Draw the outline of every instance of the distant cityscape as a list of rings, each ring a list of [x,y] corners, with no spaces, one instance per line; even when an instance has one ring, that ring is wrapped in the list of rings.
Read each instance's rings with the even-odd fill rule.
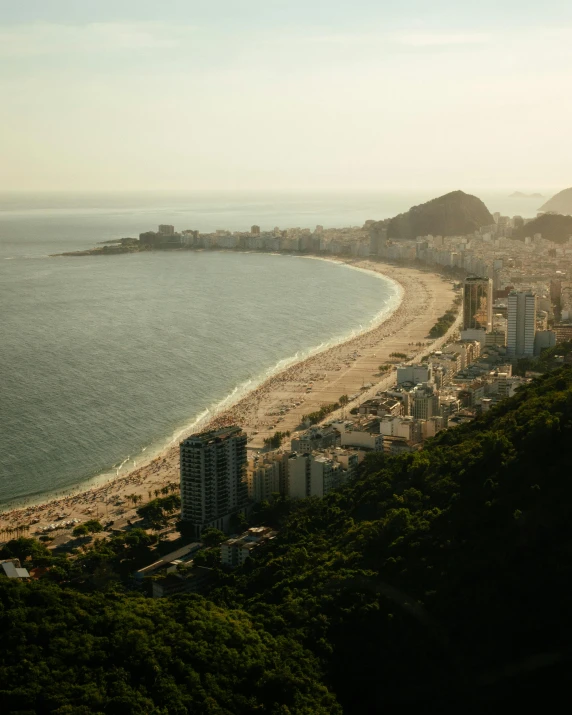
[[[424,265],[461,278],[471,275],[491,279],[493,292],[492,299],[498,302],[495,311],[507,318],[508,296],[512,291],[533,293],[536,297],[536,308],[546,314],[546,325],[550,324],[557,340],[568,339],[572,327],[572,235],[565,244],[557,244],[536,233],[521,241],[511,239],[512,233],[533,220],[515,216],[511,218],[494,213],[495,224],[482,227],[472,234],[459,236],[420,236],[413,240],[387,238],[387,228],[379,228],[375,221],[366,221],[363,227],[328,228],[318,225],[313,232],[308,228],[291,228],[283,230],[277,227],[270,231],[262,231],[259,225],[253,225],[249,232],[221,230],[211,233],[201,233],[195,230],[176,231],[173,225],[160,225],[156,232],[149,231],[140,234],[139,243],[142,247],[157,248],[227,249],[327,255],[333,256],[380,259],[387,262],[416,266]],[[526,353],[510,353],[532,355],[530,344]],[[484,326],[489,332],[498,325]]]

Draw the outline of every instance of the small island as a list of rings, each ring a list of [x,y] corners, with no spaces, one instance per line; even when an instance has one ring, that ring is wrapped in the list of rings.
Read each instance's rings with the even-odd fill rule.
[[[538,193],[534,193],[528,194],[518,191],[516,191],[510,195],[509,198],[520,198],[533,199],[544,198],[543,194]]]

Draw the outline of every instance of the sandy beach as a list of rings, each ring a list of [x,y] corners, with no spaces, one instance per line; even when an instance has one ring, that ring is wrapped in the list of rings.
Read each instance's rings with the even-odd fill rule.
[[[360,393],[360,398],[385,387],[395,378],[379,373],[379,365],[389,362],[399,362],[389,356],[394,352],[405,353],[409,358],[426,353],[430,345],[439,345],[445,340],[430,341],[427,336],[436,319],[452,306],[455,295],[451,281],[433,273],[366,260],[346,260],[349,265],[381,273],[399,283],[403,290],[403,300],[393,313],[372,329],[293,365],[273,376],[209,422],[200,425],[200,429],[237,423],[248,433],[250,450],[262,449],[264,439],[278,430],[293,432],[299,428],[302,417],[326,404],[334,403],[343,395],[351,396]],[[161,489],[179,481],[179,444],[173,444],[163,453],[129,473],[97,487],[25,508],[13,509],[0,514],[0,542],[13,538],[15,527],[30,527],[18,533],[33,534],[40,528],[56,522],[58,516],[65,515],[65,520],[99,518],[102,522],[113,521],[116,528],[135,517],[135,508],[161,494]],[[70,534],[68,530],[51,532],[53,536]],[[134,505],[132,496],[139,497],[139,504]]]

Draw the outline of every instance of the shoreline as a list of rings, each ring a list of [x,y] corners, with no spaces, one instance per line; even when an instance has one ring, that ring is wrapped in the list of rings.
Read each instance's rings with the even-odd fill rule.
[[[97,489],[110,483],[130,476],[137,469],[145,467],[168,450],[173,445],[193,433],[208,428],[209,424],[225,411],[232,408],[269,380],[277,376],[283,371],[304,361],[345,343],[377,327],[390,318],[404,299],[404,290],[399,282],[380,272],[354,265],[355,261],[311,255],[307,256],[287,256],[307,260],[315,260],[342,265],[350,269],[357,270],[393,284],[396,293],[388,298],[388,304],[374,315],[368,322],[365,327],[353,328],[350,332],[332,337],[327,341],[300,351],[295,354],[281,359],[274,365],[264,370],[258,375],[236,385],[220,400],[214,401],[181,427],[177,427],[170,436],[144,447],[142,451],[135,455],[128,455],[118,466],[114,465],[71,486],[15,498],[0,504],[0,526],[5,513],[16,511],[23,511],[76,496],[80,493]],[[216,252],[224,252],[223,248]],[[278,253],[270,255],[284,255]],[[148,450],[148,454],[142,454]]]
[[[134,516],[135,507],[129,507],[125,497],[132,493],[142,496],[141,504],[167,484],[179,481],[178,464],[178,442],[193,432],[232,423],[238,423],[249,435],[249,450],[263,448],[263,440],[276,429],[294,431],[299,424],[301,416],[326,403],[335,402],[341,395],[359,392],[365,383],[379,383],[382,379],[375,368],[396,342],[401,342],[413,331],[418,342],[428,343],[427,333],[437,317],[450,307],[455,295],[450,282],[438,275],[415,269],[363,259],[338,260],[312,256],[315,260],[326,260],[375,274],[394,283],[399,301],[381,310],[363,330],[341,337],[333,343],[310,348],[301,359],[285,358],[255,381],[238,386],[212,409],[208,407],[188,425],[174,433],[173,437],[156,453],[124,475],[114,476],[111,471],[85,480],[60,496],[38,495],[37,501],[32,497],[22,506],[6,504],[7,510],[0,514],[0,531],[39,519],[38,527],[53,522],[59,513],[84,520],[101,513],[103,518],[122,521]],[[405,351],[401,344],[401,351],[411,353],[413,341],[409,340]],[[380,352],[369,356],[360,354],[372,350],[375,345]],[[415,330],[411,323],[423,323]],[[88,487],[89,481],[97,481],[92,487]],[[305,387],[313,382],[308,394]],[[248,384],[248,391],[240,391]]]

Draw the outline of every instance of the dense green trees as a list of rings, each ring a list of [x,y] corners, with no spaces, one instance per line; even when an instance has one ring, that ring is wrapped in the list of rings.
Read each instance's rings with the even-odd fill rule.
[[[218,546],[227,538],[223,532],[215,528],[208,528],[202,531],[201,540],[204,545],[208,547],[214,547]]]
[[[569,529],[572,499],[570,440],[572,436],[572,368],[563,368],[540,379],[471,424],[438,434],[422,452],[370,461],[355,482],[323,499],[291,503],[278,538],[255,559],[252,571],[233,575],[235,598],[274,635],[292,632],[326,664],[327,678],[347,713],[377,712],[394,703],[415,703],[423,706],[449,698],[467,703],[475,690],[481,698],[527,682],[527,662],[572,646],[572,620],[567,603],[567,581],[572,579],[572,539]],[[506,682],[507,669],[514,673],[515,680]],[[355,700],[356,687],[360,693],[359,705]]]
[[[19,538],[8,541],[0,551],[0,560],[14,558],[18,558],[21,562],[25,562],[29,558],[33,562],[38,562],[50,557],[50,552],[44,544],[33,538],[19,537]]]
[[[103,531],[103,527],[99,521],[95,519],[91,519],[86,522],[77,525],[73,530],[72,535],[75,537],[79,537],[101,532]]]
[[[176,512],[180,507],[181,502],[179,494],[172,494],[162,498],[157,498],[137,509],[137,514],[154,528],[161,528],[167,524],[169,516]]]
[[[277,431],[272,436],[264,439],[264,445],[272,449],[278,449],[281,445],[283,440],[290,436],[290,432],[288,431],[285,432]]]
[[[254,517],[281,529],[276,539],[258,549],[248,567],[227,575],[219,570],[208,599],[183,595],[155,601],[118,592],[118,578],[138,564],[139,553],[148,553],[153,537],[139,530],[95,542],[74,560],[50,561],[63,586],[44,582],[23,584],[0,580],[0,711],[8,713],[294,713],[348,713],[431,711],[481,712],[500,701],[529,709],[536,694],[544,711],[551,711],[550,698],[566,690],[572,631],[568,584],[572,581],[571,505],[572,367],[564,367],[546,374],[471,423],[439,434],[421,452],[397,456],[376,455],[365,461],[357,479],[323,499],[291,500],[279,498],[262,506]],[[36,546],[21,543],[21,556]]]
[[[115,594],[82,594],[47,584],[22,584],[0,579],[0,712],[5,713],[74,713],[102,713],[113,715],[205,713],[249,714],[256,712],[283,714],[290,712],[323,713],[339,712],[332,696],[319,681],[317,661],[293,640],[272,637],[256,626],[244,612],[218,608],[199,597],[153,600],[135,596],[119,597]]]
[[[562,362],[562,359],[572,353],[572,341],[558,344],[554,347],[543,350],[538,358],[523,358],[518,360],[516,367],[513,367],[513,373],[524,376],[527,372],[536,373],[544,373],[557,369]]]
[[[429,330],[429,337],[434,339],[445,335],[450,327],[452,326],[458,314],[453,310],[448,310],[439,318],[433,327]]]
[[[313,412],[303,416],[301,421],[304,423],[308,423],[311,425],[316,424],[320,422],[329,414],[340,408],[340,403],[336,402],[336,403],[327,404],[323,405],[317,410]]]
[[[95,519],[91,519],[84,524],[87,529],[89,533],[98,533],[103,531],[103,526],[99,521]]]
[[[72,536],[78,538],[76,537],[81,537],[86,536],[89,534],[89,530],[87,526],[84,524],[79,524],[73,529],[72,534]]]

